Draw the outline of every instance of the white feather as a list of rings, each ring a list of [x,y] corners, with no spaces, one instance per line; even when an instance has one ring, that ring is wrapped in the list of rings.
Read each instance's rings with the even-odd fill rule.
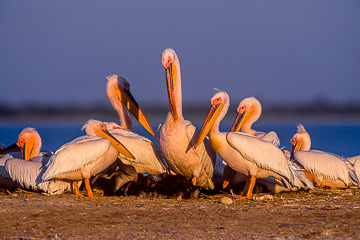
[[[315,150],[311,150],[309,151],[295,151],[294,156],[295,160],[301,164],[306,170],[315,175],[322,176],[322,177],[334,180],[342,180],[347,186],[349,183],[349,177],[359,185],[359,181],[356,175],[353,167],[346,163],[345,159],[342,158],[334,154]]]
[[[55,153],[50,159],[47,165],[47,169],[43,176],[43,180],[48,180],[55,177],[57,175],[63,173],[75,171],[81,169],[85,166],[95,161],[107,152],[111,145],[110,140],[98,137],[88,136],[82,136],[64,145],[59,149]]]
[[[108,131],[131,152],[136,159],[131,159],[119,153],[119,157],[135,167],[138,173],[144,173],[156,175],[165,172],[167,168],[162,156],[160,149],[153,142],[148,139],[133,132],[129,130],[121,129],[113,129]]]
[[[273,144],[255,136],[238,132],[231,132],[227,134],[227,140],[230,146],[237,150],[241,154],[243,158],[254,163],[259,167],[263,169],[272,171],[278,174],[282,177],[285,184],[290,187],[289,183],[296,187],[302,187],[306,186],[311,188],[312,184],[302,176],[301,172],[295,172],[291,166],[291,164],[281,150]]]

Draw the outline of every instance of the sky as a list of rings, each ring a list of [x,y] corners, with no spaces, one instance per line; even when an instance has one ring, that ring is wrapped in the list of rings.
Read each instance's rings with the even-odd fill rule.
[[[286,103],[291,104],[308,104],[322,99],[338,105],[345,105],[350,102],[360,103],[360,1],[314,0],[290,1],[286,0],[222,1],[203,0],[193,1],[156,1],[111,0],[103,1],[74,0],[53,1],[1,0],[0,5],[0,61],[1,103],[7,105],[22,105],[31,103],[64,106],[71,104],[91,105],[98,104],[110,104],[106,95],[106,76],[116,73],[130,81],[132,93],[140,105],[151,105],[168,104],[164,69],[161,63],[161,52],[167,48],[173,48],[177,53],[181,64],[183,104],[209,104],[215,88],[227,91],[233,104],[237,104],[243,98],[253,96],[268,104]]]

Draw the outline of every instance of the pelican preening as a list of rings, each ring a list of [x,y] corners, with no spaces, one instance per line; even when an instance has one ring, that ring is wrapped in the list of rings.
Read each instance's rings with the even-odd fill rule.
[[[77,181],[84,179],[85,181],[85,186],[89,197],[93,198],[94,196],[90,187],[89,178],[94,175],[104,170],[112,164],[117,158],[119,152],[125,156],[133,159],[134,157],[117,139],[108,132],[105,124],[99,121],[93,120],[89,120],[84,127],[88,136],[83,136],[75,139],[59,148],[51,158],[46,166],[47,168],[42,177],[43,181],[54,179],[73,181],[76,195],[82,196],[77,185]]]
[[[5,187],[13,188],[14,186],[35,191],[39,191],[51,194],[60,194],[73,191],[71,182],[54,180],[43,182],[42,180],[42,176],[45,171],[45,166],[52,154],[50,151],[44,151],[40,152],[42,144],[40,136],[36,130],[32,128],[25,128],[19,135],[16,143],[4,150],[7,151],[18,151],[14,145],[18,146],[21,150],[21,154],[17,153],[11,154],[7,154],[0,159],[1,165],[1,174],[3,178],[7,178],[9,185]]]
[[[244,133],[232,132],[219,132],[219,124],[226,114],[230,105],[228,94],[223,91],[219,91],[211,99],[211,108],[207,117],[202,127],[196,143],[195,148],[199,145],[208,133],[211,145],[213,148],[231,168],[238,172],[242,173],[249,177],[249,186],[244,188],[248,190],[246,197],[250,199],[252,196],[252,192],[255,184],[256,178],[260,178],[273,177],[283,183],[289,188],[293,187],[304,188],[312,188],[312,185],[302,172],[293,170],[291,164],[281,150],[271,143],[263,140],[255,136]]]
[[[180,65],[178,57],[173,49],[165,49],[162,54],[162,62],[166,75],[166,83],[170,109],[165,122],[158,127],[158,141],[164,157],[171,171],[180,174],[189,179],[192,179],[193,184],[200,187],[214,189],[214,184],[212,178],[214,167],[213,167],[216,161],[216,154],[206,139],[195,150],[194,146],[198,133],[198,131],[194,125],[189,121],[185,120],[182,114],[182,104],[181,81]]]
[[[290,141],[293,147],[292,149],[291,158],[305,169],[305,175],[312,181],[314,185],[319,186],[341,187],[351,185],[359,186],[359,181],[354,164],[346,159],[340,157],[334,154],[315,150],[310,150],[311,146],[311,140],[310,136],[303,125],[299,124],[297,132]]]
[[[135,167],[136,171],[139,173],[156,175],[167,172],[167,168],[163,160],[160,149],[153,142],[148,139],[133,132],[132,131],[132,124],[128,112],[128,109],[134,116],[150,134],[155,135],[146,117],[137,103],[130,91],[130,85],[128,81],[116,75],[112,75],[108,77],[107,92],[108,97],[114,108],[119,113],[121,127],[115,123],[107,123],[107,126],[112,135],[116,138],[136,157],[133,159],[128,158],[119,153],[119,157],[124,164],[129,164]]]

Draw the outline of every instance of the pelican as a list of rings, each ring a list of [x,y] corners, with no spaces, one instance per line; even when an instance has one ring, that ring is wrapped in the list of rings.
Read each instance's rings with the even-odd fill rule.
[[[42,144],[40,135],[38,133],[34,128],[26,128],[19,134],[17,143],[10,146],[5,151],[21,151],[21,155],[17,153],[13,154],[7,154],[0,159],[2,163],[4,173],[0,174],[15,183],[17,187],[37,191],[45,192],[49,194],[60,194],[72,191],[72,186],[70,182],[54,180],[46,182],[42,182],[41,178],[43,173],[45,172],[45,166],[52,154],[50,151],[44,151],[40,152]]]
[[[180,174],[187,178],[192,180],[193,185],[205,188],[206,189],[214,189],[214,184],[212,181],[212,177],[216,160],[216,154],[207,140],[195,149],[194,146],[198,133],[196,128],[190,121],[184,120],[182,113],[182,103],[181,82],[180,65],[178,57],[173,49],[165,49],[162,54],[162,63],[166,73],[167,90],[170,107],[170,111],[166,119],[165,123],[161,124],[158,129],[158,141],[164,157],[170,169],[177,174]]]
[[[305,174],[316,186],[320,186],[341,187],[351,185],[355,185],[359,186],[359,181],[355,171],[354,165],[349,161],[334,154],[316,150],[310,150],[311,146],[311,139],[309,133],[305,129],[303,125],[299,124],[297,128],[297,132],[290,141],[292,148],[291,159],[300,165],[306,170]]]
[[[219,124],[226,114],[230,105],[229,101],[229,97],[227,93],[223,91],[219,91],[212,97],[211,102],[212,107],[202,127],[196,142],[195,148],[201,143],[208,133],[211,146],[230,167],[236,171],[245,174],[249,179],[249,186],[244,188],[248,190],[245,198],[251,199],[254,186],[257,178],[273,177],[283,183],[289,188],[293,186],[301,188],[311,188],[312,185],[301,172],[292,169],[291,164],[281,150],[273,144],[263,140],[255,136],[244,133],[234,132],[219,132]]]
[[[237,110],[237,116],[231,128],[230,132],[236,132],[240,131],[252,135],[256,136],[264,140],[272,143],[279,148],[280,141],[277,135],[274,131],[268,132],[270,133],[260,132],[252,129],[252,125],[260,118],[262,111],[262,107],[259,101],[254,97],[249,97],[242,100],[239,104]],[[227,188],[226,187],[232,179],[235,179],[237,182],[246,180],[246,177],[244,175],[233,170],[228,166],[226,166],[226,171],[224,171],[224,178],[223,189]]]
[[[163,159],[160,149],[149,139],[132,132],[132,124],[128,113],[128,109],[151,135],[155,135],[147,119],[139,106],[130,91],[130,85],[127,80],[116,75],[112,75],[106,78],[108,79],[106,91],[109,99],[114,108],[118,113],[120,120],[121,127],[114,122],[106,123],[110,133],[116,138],[134,155],[135,159],[130,159],[120,153],[119,152],[119,157],[122,161],[125,164],[134,166],[138,173],[156,175],[167,172],[167,168]]]
[[[95,198],[92,192],[89,180],[90,177],[104,170],[112,164],[117,158],[119,152],[128,157],[134,159],[134,157],[119,141],[108,132],[105,124],[99,121],[89,120],[86,124],[85,128],[87,136],[83,136],[75,139],[59,148],[51,158],[46,166],[47,168],[42,177],[43,181],[54,179],[67,180],[73,181],[76,196],[83,196],[80,192],[77,183],[77,181],[84,179],[88,197]]]

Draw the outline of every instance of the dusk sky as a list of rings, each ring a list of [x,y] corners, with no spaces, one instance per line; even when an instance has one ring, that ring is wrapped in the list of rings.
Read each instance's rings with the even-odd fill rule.
[[[208,104],[215,88],[228,91],[232,105],[249,96],[254,96],[267,103],[309,103],[321,99],[344,105],[350,102],[360,103],[360,1],[320,1],[307,0],[297,1],[150,1],[42,1],[38,0],[24,1],[2,0],[0,4],[0,68],[1,90],[0,101],[4,104],[16,104],[41,103],[63,105],[76,103],[81,104],[110,104],[106,96],[106,76],[115,73],[126,78],[130,83],[133,94],[140,104],[167,104],[165,73],[161,63],[161,53],[166,48],[173,48],[177,53],[181,64],[183,103]]]

